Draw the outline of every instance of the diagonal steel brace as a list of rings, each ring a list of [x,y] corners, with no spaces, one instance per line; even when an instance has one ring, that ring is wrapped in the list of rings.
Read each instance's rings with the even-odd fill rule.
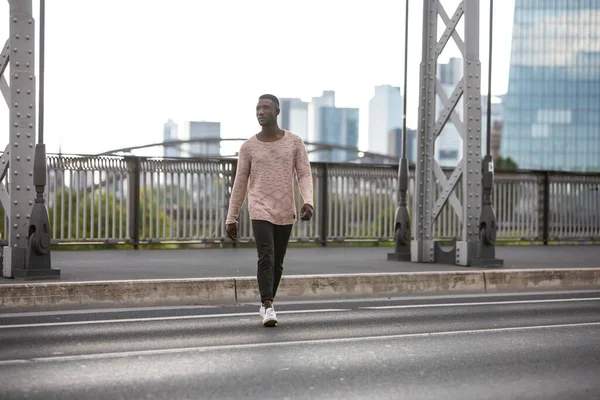
[[[463,132],[464,130],[464,124],[455,110],[456,106],[460,100],[461,97],[464,92],[464,76],[456,86],[450,98],[447,97],[439,81],[436,78],[436,93],[445,107],[434,127],[434,137],[436,138],[441,134],[442,130],[445,125],[448,118],[451,118],[453,123],[457,129],[463,140],[464,140]]]
[[[442,5],[438,2],[438,13],[447,27],[439,42],[437,43],[436,50],[438,56],[441,55],[451,36],[454,40],[461,53],[463,58],[465,57],[464,48],[464,42],[456,30],[456,28],[464,12],[464,0],[459,5],[452,18],[451,21]]]
[[[462,224],[463,220],[462,204],[461,203],[456,195],[455,191],[452,189],[448,191],[450,204],[454,210],[461,224]],[[445,175],[442,169],[435,159],[433,165],[433,170],[434,174],[440,185],[444,189],[449,189],[450,184]],[[452,185],[456,187],[456,183],[462,172],[459,172],[455,177],[456,182]]]
[[[436,219],[440,213],[443,207],[449,198],[451,194],[455,194],[455,188],[459,180],[463,176],[462,165],[462,158],[461,163],[457,166],[448,180],[449,181],[445,181],[445,177],[442,171],[443,181],[440,182],[442,189],[442,193],[438,198],[434,206],[433,213],[433,218]],[[460,221],[462,222],[462,219],[460,215],[458,215]],[[462,214],[462,208],[461,211]]]

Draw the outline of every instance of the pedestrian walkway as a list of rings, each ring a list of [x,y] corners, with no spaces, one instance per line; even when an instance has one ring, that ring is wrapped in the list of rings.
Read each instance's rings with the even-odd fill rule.
[[[99,281],[116,280],[255,276],[257,258],[255,249],[251,248],[238,249],[132,250],[56,251],[52,253],[52,267],[61,269],[61,281]],[[387,253],[393,251],[393,247],[355,247],[333,248],[289,248],[286,258],[283,275],[343,274],[436,271],[467,271],[476,269],[452,265],[387,261]],[[505,269],[572,268],[600,267],[600,246],[503,246],[497,248],[497,257],[504,260]],[[19,281],[3,278],[0,283],[15,283]]]

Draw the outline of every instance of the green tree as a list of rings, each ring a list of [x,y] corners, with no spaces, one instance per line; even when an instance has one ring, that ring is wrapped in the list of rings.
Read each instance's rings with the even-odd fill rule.
[[[519,169],[519,168],[516,162],[510,157],[506,157],[498,156],[494,161],[494,165],[496,170],[501,171],[515,171]]]
[[[121,199],[113,192],[106,193],[106,189],[100,189],[95,191],[93,199],[91,193],[80,189],[78,201],[76,191],[58,191],[51,200],[49,210],[50,229],[53,238],[59,239],[63,238],[82,239],[95,238],[99,240],[110,239],[115,239],[128,236],[127,227],[128,211],[127,204],[128,198]],[[151,218],[153,227],[166,225],[169,232],[171,224],[171,218],[164,213],[162,207],[157,207],[157,198],[152,198],[142,191],[140,195],[140,229],[143,223],[148,230]],[[69,223],[71,227],[71,234],[69,238]],[[152,206],[152,216],[150,210]]]
[[[127,235],[126,228],[126,203],[122,204],[125,210],[121,210],[119,199],[115,197],[114,193],[99,189],[95,191],[94,196],[84,190],[76,191],[59,190],[49,201],[49,214],[50,230],[52,237],[56,239],[67,238],[87,239],[92,238],[104,239],[113,238],[113,226],[117,237],[119,233],[119,227],[124,237]],[[69,237],[69,224],[71,229]],[[113,200],[115,206],[113,212]],[[108,214],[108,224],[106,218]],[[122,221],[118,216],[122,216]]]
[[[158,238],[163,235],[165,229],[167,237],[170,237],[171,228],[173,223],[173,219],[172,210],[169,210],[169,205],[171,200],[159,195],[155,192],[151,194],[151,188],[146,188],[146,190],[141,191],[140,196],[140,238],[145,239]]]

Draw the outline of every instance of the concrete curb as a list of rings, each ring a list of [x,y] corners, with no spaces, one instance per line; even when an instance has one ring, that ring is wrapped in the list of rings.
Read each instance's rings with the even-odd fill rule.
[[[553,291],[554,290],[587,290],[600,289],[600,268],[579,268],[577,269],[546,269],[532,270],[528,269],[518,270],[505,270],[507,271],[495,270],[485,271],[486,293],[513,292],[543,290]]]
[[[378,296],[394,296],[412,294],[438,294],[495,293],[546,290],[587,290],[600,289],[600,268],[564,269],[493,270],[416,272],[362,274],[283,276],[277,295],[279,300],[352,298]],[[0,309],[8,311],[29,310],[41,310],[78,307],[151,306],[178,305],[231,305],[260,301],[256,277],[221,278],[206,278],[78,282],[54,282],[11,284],[0,285]]]
[[[172,279],[150,280],[71,282],[58,282],[15,284],[1,285],[0,290],[2,301],[0,309],[41,309],[64,308],[75,306],[93,306],[140,305],[149,306],[195,304],[235,304],[235,278],[200,278],[198,279]]]
[[[457,272],[437,272],[383,273],[377,274],[299,275],[283,277],[276,296],[279,299],[291,300],[321,298],[325,299],[388,295],[392,296],[404,294],[425,293],[484,293],[484,277],[482,272]],[[260,298],[256,278],[236,278],[237,296],[238,303],[255,302]]]

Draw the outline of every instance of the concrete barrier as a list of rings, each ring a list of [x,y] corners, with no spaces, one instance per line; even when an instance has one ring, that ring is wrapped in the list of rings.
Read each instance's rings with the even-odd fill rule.
[[[485,289],[483,272],[457,272],[441,271],[436,272],[359,274],[319,275],[293,275],[282,278],[276,297],[282,300],[310,299],[319,298],[326,299],[377,296],[391,296],[405,294],[425,293],[429,294],[452,293],[484,293]],[[260,297],[256,278],[236,278],[236,285],[237,301],[241,303],[258,301]]]
[[[146,306],[192,304],[235,304],[235,283],[234,278],[199,278],[191,279],[138,280],[118,281],[64,282],[13,284],[0,285],[1,309],[19,309],[32,308],[37,309],[66,308],[76,306]]]
[[[485,271],[486,292],[490,293],[509,292],[531,291],[542,290],[550,291],[559,290],[579,290],[600,289],[600,268],[576,268],[571,269],[563,269],[497,270]]]
[[[361,274],[283,276],[277,295],[278,300],[338,299],[379,296],[391,296],[417,294],[452,294],[518,292],[542,290],[600,290],[600,268],[573,269],[496,270],[412,272]],[[0,285],[0,309],[6,311],[55,309],[59,308],[182,305],[231,305],[251,302],[256,304],[260,299],[256,277],[205,278],[115,281],[24,283]]]

